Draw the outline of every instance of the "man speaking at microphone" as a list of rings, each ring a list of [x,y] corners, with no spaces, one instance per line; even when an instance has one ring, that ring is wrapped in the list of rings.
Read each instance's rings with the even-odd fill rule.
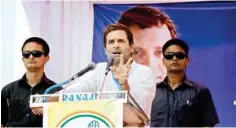
[[[115,91],[128,90],[130,94],[134,97],[137,102],[147,115],[150,116],[151,105],[149,101],[150,90],[154,88],[155,84],[155,79],[151,69],[149,67],[139,64],[134,61],[132,57],[133,47],[133,36],[129,28],[123,25],[119,24],[111,24],[105,29],[103,38],[104,40],[104,45],[105,51],[108,57],[112,57],[114,60],[114,62],[110,61],[108,63],[111,67],[107,66],[107,62],[98,63],[95,70],[91,71],[87,73],[81,77],[71,82],[69,86],[63,91],[66,93],[91,92],[111,91]]]

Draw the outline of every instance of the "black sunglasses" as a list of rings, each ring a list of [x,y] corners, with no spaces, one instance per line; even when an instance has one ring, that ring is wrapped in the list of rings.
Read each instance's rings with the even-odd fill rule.
[[[33,54],[31,55],[35,58],[38,58],[42,56],[44,53],[40,51],[34,50],[36,51],[26,51],[22,53],[22,56],[25,58],[29,58],[31,54]]]
[[[174,56],[178,59],[180,60],[185,58],[188,57],[185,53],[181,52],[170,52],[165,54],[164,53],[164,58],[168,60],[172,60],[174,57]]]

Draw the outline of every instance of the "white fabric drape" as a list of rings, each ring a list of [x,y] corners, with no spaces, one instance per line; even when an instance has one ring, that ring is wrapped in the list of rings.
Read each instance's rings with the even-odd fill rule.
[[[51,49],[51,54],[50,52],[51,59],[46,68],[47,73],[49,77],[58,82],[60,82],[67,79],[89,63],[91,62],[92,50],[93,24],[92,4],[90,2],[70,1],[51,1],[41,2],[25,1],[23,3],[24,7],[31,31],[33,35],[41,37],[48,41]]]

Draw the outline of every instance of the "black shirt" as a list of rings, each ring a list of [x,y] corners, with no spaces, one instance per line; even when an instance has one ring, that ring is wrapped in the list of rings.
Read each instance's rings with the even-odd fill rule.
[[[20,79],[9,84],[3,87],[2,91],[1,92],[1,124],[10,126],[25,127],[42,127],[42,116],[37,116],[33,114],[29,106],[29,103],[30,95],[37,94],[43,94],[46,89],[51,86],[55,84],[56,83],[52,81],[47,78],[44,73],[43,77],[40,82],[36,86],[32,87],[27,83],[26,75],[25,75]],[[54,90],[57,91],[59,90]]]
[[[219,123],[219,121],[213,101],[209,89],[203,86],[197,84],[192,81],[185,79],[183,84],[182,84],[174,90],[173,91],[167,81],[167,76],[164,81],[160,83],[157,84],[155,97],[152,104],[151,117],[151,127],[196,127],[209,126],[213,126],[218,123]]]

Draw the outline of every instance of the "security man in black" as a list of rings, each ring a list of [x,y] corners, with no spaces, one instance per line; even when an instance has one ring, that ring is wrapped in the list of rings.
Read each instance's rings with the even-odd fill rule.
[[[155,97],[152,103],[151,118],[151,127],[212,127],[216,125],[219,121],[213,101],[209,89],[192,81],[187,79],[185,72],[185,69],[188,64],[189,60],[188,53],[189,49],[186,43],[179,39],[171,39],[165,43],[162,50],[164,58],[163,59],[163,63],[167,70],[167,77],[161,82],[157,84]]]
[[[29,37],[24,43],[21,49],[22,53],[22,60],[26,69],[26,72],[22,78],[7,85],[2,88],[1,95],[1,126],[4,127],[42,127],[43,124],[42,119],[42,111],[38,111],[36,112],[32,110],[29,105],[30,95],[39,94],[43,94],[46,89],[55,84],[52,80],[50,80],[45,76],[44,67],[49,60],[50,59],[49,54],[50,49],[46,41],[41,38],[37,37]],[[55,91],[59,91],[59,89],[55,89]],[[52,91],[51,93],[53,93],[53,89]]]

